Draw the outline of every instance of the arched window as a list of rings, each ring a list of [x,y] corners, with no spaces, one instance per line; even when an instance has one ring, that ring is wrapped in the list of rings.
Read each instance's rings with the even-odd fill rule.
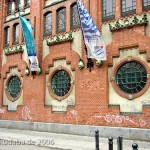
[[[10,77],[10,78],[7,85],[7,92],[9,96],[11,99],[15,99],[20,96],[21,92],[21,82],[19,77],[17,76],[14,76]]]
[[[10,35],[10,27],[5,27],[4,32],[4,47],[7,47],[9,45]]]
[[[7,7],[7,13],[10,14],[11,12],[12,7],[12,3],[11,0],[8,0]]]
[[[51,35],[52,33],[52,13],[48,12],[50,13],[46,13],[44,16],[44,35]]]
[[[15,24],[13,27],[13,44],[18,44],[19,42],[19,24]]]
[[[80,27],[80,20],[78,10],[76,2],[75,4],[71,5],[71,16],[70,14],[71,18],[71,29]]]
[[[66,31],[66,8],[62,8],[58,10],[57,11],[57,33],[63,32]]]

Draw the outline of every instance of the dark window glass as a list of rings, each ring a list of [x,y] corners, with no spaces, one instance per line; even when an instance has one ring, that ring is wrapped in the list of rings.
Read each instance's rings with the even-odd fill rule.
[[[12,3],[11,0],[8,0],[7,11],[8,14],[12,13],[11,12],[12,7]]]
[[[30,6],[30,0],[26,0],[25,6],[28,7]]]
[[[80,20],[78,11],[77,4],[75,4],[71,6],[71,26],[72,30],[74,28],[80,27]]]
[[[64,32],[66,29],[66,9],[64,8],[62,8],[58,10],[57,13],[57,33],[62,32]]]
[[[71,81],[70,76],[66,71],[62,70],[61,70],[57,72],[56,72],[52,78],[51,83],[51,87],[54,94],[61,97],[65,95],[69,92],[71,86],[70,81]]]
[[[4,30],[4,45],[5,47],[9,45],[10,35],[10,27],[6,27]]]
[[[115,0],[103,0],[103,5],[102,3],[103,9],[102,8],[103,12],[103,19],[104,21],[107,20],[113,19],[115,16]]]
[[[21,0],[16,0],[16,11],[19,11],[20,1]]]
[[[13,27],[13,44],[18,44],[19,42],[19,24],[15,24]]]
[[[136,7],[136,0],[122,0],[122,16],[130,15],[131,14],[135,13]]]
[[[150,0],[143,0],[143,9],[145,10],[149,10],[150,8]]]
[[[130,94],[134,94],[139,92],[145,87],[147,80],[147,72],[143,65],[139,64],[141,63],[130,61],[132,62],[128,62],[122,65],[118,70],[116,74],[116,83],[119,89],[125,93]]]
[[[7,89],[8,93],[11,98],[15,98],[20,94],[21,88],[21,83],[20,79],[16,76],[12,76],[14,77],[11,77],[8,83]]]
[[[22,42],[24,42],[24,37],[22,32]]]
[[[44,35],[51,35],[52,33],[52,13],[48,13],[44,15]]]

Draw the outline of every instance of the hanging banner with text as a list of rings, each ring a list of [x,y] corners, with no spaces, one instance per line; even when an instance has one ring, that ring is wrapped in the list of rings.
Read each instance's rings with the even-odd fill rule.
[[[39,65],[38,66],[38,61],[37,57],[36,52],[34,41],[34,39],[32,35],[32,32],[33,28],[30,23],[30,22],[25,19],[25,18],[20,16],[21,26],[22,24],[22,30],[24,38],[24,39],[26,46],[28,57],[28,58],[30,61],[30,65],[31,71],[38,71]]]
[[[103,39],[95,24],[93,20],[85,8],[83,4],[80,0],[77,0],[78,9],[81,22],[82,31],[83,31],[84,40],[87,50],[88,54],[88,58],[95,58],[97,60],[106,60],[106,47]]]

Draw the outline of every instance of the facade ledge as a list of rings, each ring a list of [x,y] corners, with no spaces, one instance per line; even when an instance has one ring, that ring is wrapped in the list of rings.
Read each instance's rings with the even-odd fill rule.
[[[109,28],[112,33],[113,31],[125,28],[132,27],[138,25],[147,25],[148,21],[147,18],[147,14],[143,14],[142,18],[141,16],[135,16],[131,18],[129,18],[129,17],[122,20],[121,19],[116,21],[109,24]]]
[[[49,40],[47,38],[46,41],[48,46],[60,43],[65,42],[72,41],[73,39],[72,33],[70,32],[71,33],[67,33],[63,35],[51,37]]]
[[[19,46],[18,46],[11,48],[4,49],[5,56],[6,55],[10,55],[16,53],[23,52],[24,50],[21,45]]]

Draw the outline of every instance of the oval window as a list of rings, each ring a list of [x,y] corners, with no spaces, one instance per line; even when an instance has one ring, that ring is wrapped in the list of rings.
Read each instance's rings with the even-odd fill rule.
[[[53,92],[56,96],[61,96],[59,97],[65,96],[69,91],[71,86],[71,82],[70,84],[71,80],[70,75],[68,74],[69,73],[63,70],[60,70],[56,72],[53,76],[51,82],[51,88]]]

